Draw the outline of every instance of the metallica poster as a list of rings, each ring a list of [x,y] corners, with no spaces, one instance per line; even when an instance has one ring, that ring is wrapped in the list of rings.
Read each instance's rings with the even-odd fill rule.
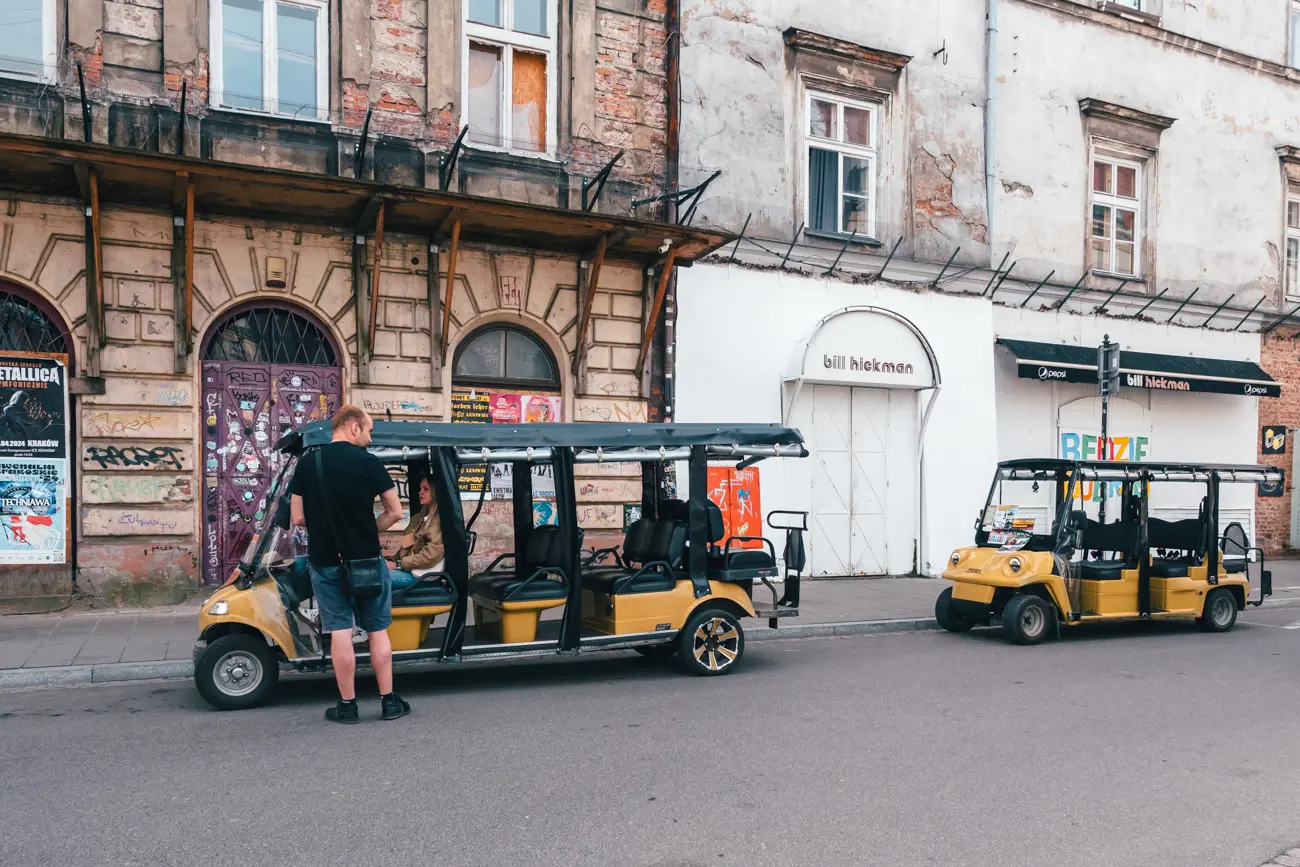
[[[0,564],[45,564],[66,562],[69,519],[68,393],[67,356],[35,353],[0,353]]]

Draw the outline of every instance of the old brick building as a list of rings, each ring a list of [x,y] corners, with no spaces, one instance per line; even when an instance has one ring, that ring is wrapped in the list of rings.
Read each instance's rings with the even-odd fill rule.
[[[0,564],[0,606],[31,608],[78,591],[116,602],[171,599],[225,576],[265,506],[260,494],[277,462],[269,447],[280,432],[351,401],[396,419],[646,420],[661,411],[664,308],[673,269],[717,247],[727,236],[653,222],[670,216],[655,198],[673,187],[668,68],[673,11],[661,0],[12,0],[1,13],[0,102],[0,351],[31,364],[32,353],[63,353],[72,374],[61,480],[57,461],[42,464],[40,484],[61,484],[67,512],[13,516]],[[582,487],[582,516],[590,538],[622,530],[625,504],[639,499],[638,480],[602,474]],[[508,546],[489,501],[480,524],[480,555]],[[39,538],[49,550],[24,560]],[[20,470],[34,457],[13,451]]]

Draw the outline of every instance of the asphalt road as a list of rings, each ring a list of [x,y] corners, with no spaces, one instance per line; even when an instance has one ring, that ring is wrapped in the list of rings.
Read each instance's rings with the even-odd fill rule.
[[[206,708],[187,681],[0,694],[0,864],[187,865],[205,864],[636,865],[663,867],[718,865],[1057,865],[1254,867],[1300,841],[1300,627],[1300,608],[1275,607],[1252,613],[1229,635],[1203,635],[1189,625],[1152,624],[1096,630],[1034,648],[1011,647],[993,630],[958,636],[934,633],[754,643],[735,676],[698,680],[629,653],[511,667],[465,666],[401,678],[416,715],[394,723],[380,723],[375,699],[363,705],[364,725],[339,728],[320,719],[332,693],[328,680],[284,684],[275,704],[254,712],[218,713]]]

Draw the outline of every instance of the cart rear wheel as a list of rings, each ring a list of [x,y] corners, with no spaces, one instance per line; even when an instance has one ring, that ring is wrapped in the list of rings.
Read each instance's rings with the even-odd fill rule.
[[[211,643],[197,660],[194,677],[199,694],[210,704],[219,710],[233,710],[253,708],[262,705],[278,682],[279,670],[277,661],[266,641],[259,636],[238,633],[220,637]]]
[[[1003,613],[1003,629],[1011,639],[1020,645],[1031,645],[1039,643],[1047,637],[1052,623],[1052,607],[1036,595],[1020,594],[1013,597],[1007,604]]]
[[[1238,612],[1236,599],[1229,589],[1221,587],[1211,591],[1206,597],[1202,614],[1197,619],[1197,626],[1206,632],[1226,632],[1234,627]]]
[[[737,668],[743,657],[745,640],[743,630],[737,617],[728,611],[717,608],[709,608],[698,612],[689,618],[677,638],[678,661],[688,673],[704,676],[715,676],[728,674]]]
[[[950,587],[943,590],[936,601],[935,608],[935,618],[939,625],[944,629],[950,632],[959,633],[969,631],[975,624],[975,620],[959,615],[954,609],[952,603],[953,589]]]

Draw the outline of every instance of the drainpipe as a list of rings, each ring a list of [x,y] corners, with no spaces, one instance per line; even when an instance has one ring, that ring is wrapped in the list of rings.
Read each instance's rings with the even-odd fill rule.
[[[986,220],[991,262],[993,254],[995,189],[997,184],[996,157],[996,103],[997,67],[998,0],[987,0],[986,82],[985,125]]]

